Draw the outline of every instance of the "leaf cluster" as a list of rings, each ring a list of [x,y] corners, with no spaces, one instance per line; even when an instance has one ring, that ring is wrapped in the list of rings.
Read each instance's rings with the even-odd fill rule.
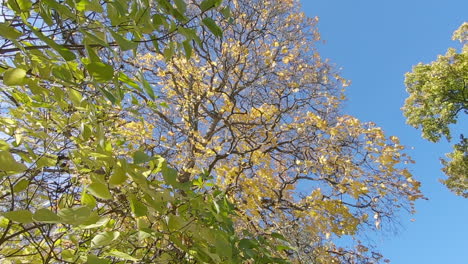
[[[412,72],[407,73],[405,82],[409,96],[406,100],[403,109],[404,114],[407,118],[407,123],[422,130],[422,137],[434,142],[438,142],[443,137],[450,141],[452,137],[452,130],[451,125],[457,123],[461,117],[468,113],[468,23],[464,22],[455,32],[453,36],[453,40],[458,40],[462,43],[461,53],[454,48],[450,48],[445,55],[439,55],[436,61],[426,64],[421,63],[413,67]],[[467,170],[468,162],[466,158],[468,154],[466,143],[463,134],[460,134],[461,142],[454,147],[454,152],[447,155],[449,161],[443,160],[443,170],[449,178],[445,182],[447,186],[458,194],[466,196],[467,186]]]

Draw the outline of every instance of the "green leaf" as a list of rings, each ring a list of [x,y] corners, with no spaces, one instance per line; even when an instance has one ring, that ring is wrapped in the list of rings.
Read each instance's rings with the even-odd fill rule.
[[[84,205],[89,206],[87,207],[94,208],[96,206],[96,202],[95,198],[87,193],[86,194],[86,190],[87,189],[83,190],[81,198],[81,204]]]
[[[145,78],[142,72],[140,78],[142,84],[145,91],[150,97],[153,100],[155,100],[155,96],[154,91],[150,84],[149,83]]]
[[[3,82],[5,85],[12,86],[19,85],[23,85],[25,80],[26,75],[26,71],[24,69],[16,68],[12,68],[5,71],[3,77]]]
[[[17,162],[16,161],[11,153],[7,151],[0,151],[0,171],[11,172],[22,172],[26,170],[27,168],[24,164]]]
[[[117,33],[112,30],[110,30],[110,32],[113,37],[122,50],[125,51],[134,49],[138,47],[138,43],[136,42],[131,41],[127,39],[118,33]]]
[[[110,177],[109,182],[110,185],[119,185],[125,182],[127,178],[127,176],[125,170],[121,167],[117,166]]]
[[[22,179],[16,184],[15,185],[13,188],[13,192],[15,193],[20,192],[26,189],[29,185],[30,181],[26,179],[22,178],[24,179]]]
[[[87,259],[86,264],[109,264],[110,262],[111,261],[106,259],[100,258],[92,254],[91,254],[87,256]]]
[[[120,236],[120,232],[116,231],[111,232],[109,231],[107,232],[103,232],[96,235],[91,241],[91,247],[100,247],[108,245],[118,238]]]
[[[52,66],[52,72],[53,76],[66,82],[69,82],[73,77],[73,76],[68,68],[61,66]]]
[[[172,4],[171,6],[170,1],[164,0],[157,0],[158,4],[161,5],[162,9],[163,7],[164,9],[167,13],[171,13],[171,12],[173,9]]]
[[[117,98],[111,93],[103,87],[100,87],[100,89],[103,93],[106,98],[113,104],[115,104],[117,102]]]
[[[39,6],[39,13],[44,21],[47,25],[52,26],[53,24],[51,13],[52,9],[48,8],[44,3],[40,3]]]
[[[215,245],[217,253],[218,254],[221,256],[229,258],[229,259],[232,258],[232,249],[231,245],[227,239],[221,235],[219,234],[216,235]]]
[[[43,208],[36,211],[33,216],[33,219],[38,222],[47,223],[60,223],[63,221],[62,220],[58,215],[47,209]]]
[[[147,162],[151,160],[152,158],[144,153],[143,151],[135,151],[133,155],[133,163],[135,164],[139,164]]]
[[[168,184],[174,186],[175,186],[179,183],[177,181],[177,176],[178,174],[176,170],[168,167],[166,166],[164,166],[162,170],[162,174],[164,179],[167,185]]]
[[[111,250],[113,251],[109,252],[109,255],[117,257],[121,259],[132,261],[136,261],[140,260],[128,254],[117,250]]]
[[[136,218],[137,217],[146,216],[148,211],[148,210],[147,206],[138,200],[134,195],[130,195],[129,199],[130,201],[130,206],[132,211]]]
[[[75,16],[74,14],[67,5],[65,5],[54,0],[43,0],[40,2],[44,2],[48,5],[48,9],[54,9],[58,14],[64,18],[72,18]]]
[[[171,13],[172,13],[173,17],[177,19],[178,21],[182,22],[186,22],[188,21],[187,17],[183,16],[185,15],[177,9],[173,9]]]
[[[88,219],[78,225],[82,226],[87,226],[95,224],[101,219],[96,211],[92,211],[89,216]]]
[[[156,14],[152,16],[152,20],[153,26],[157,29],[159,29],[159,26],[164,25],[167,23],[164,16],[163,16],[159,14]]]
[[[220,209],[218,204],[216,200],[213,200],[213,203],[217,214],[221,213],[220,212]]]
[[[15,27],[11,27],[10,24],[6,23],[0,23],[0,36],[4,37],[4,38],[12,40],[17,40],[21,35],[22,37],[22,33],[14,28]]]
[[[186,225],[186,221],[180,216],[179,216],[171,214],[168,217],[167,224],[170,231],[181,231],[180,229],[184,227],[188,227]]]
[[[187,5],[185,0],[174,0],[176,6],[180,13],[183,14],[187,11],[186,10]]]
[[[124,9],[121,4],[117,1],[113,1],[108,5],[107,6],[107,15],[111,22],[112,27],[113,26],[117,26],[124,22],[128,20],[128,18],[125,13],[126,13]]]
[[[173,49],[172,45],[168,45],[164,50],[163,52],[164,58],[167,60],[169,60],[173,57],[174,53],[174,47]]]
[[[151,227],[150,226],[149,222],[142,218],[138,218],[137,221],[137,227],[140,231],[141,230]]]
[[[102,62],[99,56],[95,51],[93,47],[91,47],[88,43],[90,41],[87,41],[87,45],[86,44],[85,48],[88,54],[89,62]]]
[[[91,214],[91,210],[88,206],[83,206],[81,207],[67,208],[59,210],[57,214],[63,221],[65,223],[75,225],[79,225],[85,222],[90,218]]]
[[[8,0],[8,4],[12,9],[18,13],[22,12],[29,11],[32,6],[32,1],[28,0]]]
[[[89,45],[92,44],[96,44],[100,45],[104,47],[110,47],[108,43],[104,40],[98,36],[89,32],[88,32],[84,30],[80,30],[80,32],[84,34],[86,36],[85,41],[85,43]]]
[[[136,89],[140,91],[141,91],[140,87],[136,82],[131,79],[125,74],[123,72],[119,72],[119,78],[118,76],[119,81],[123,82],[131,87]]]
[[[217,1],[215,0],[205,0],[201,2],[200,7],[201,11],[203,12],[208,10],[214,7],[215,7],[215,5]]]
[[[220,13],[223,14],[224,18],[230,18],[231,16],[231,11],[229,7],[227,6],[220,10]]]
[[[97,222],[89,225],[86,225],[80,227],[84,229],[89,229],[101,227],[107,225],[107,224],[110,220],[109,218],[105,218],[103,217],[96,221]]]
[[[271,236],[278,239],[285,241],[287,241],[285,237],[282,235],[278,233],[271,233]]]
[[[112,196],[107,186],[103,183],[97,182],[92,182],[87,188],[90,193],[96,197],[102,199],[107,200],[112,199]]]
[[[223,32],[221,28],[218,26],[214,20],[208,17],[204,19],[203,18],[202,22],[214,35],[218,37],[222,37],[223,36]]]
[[[12,221],[21,223],[25,224],[33,222],[32,216],[34,215],[29,211],[27,210],[16,210],[18,211],[13,211],[2,213],[3,216],[8,219]]]
[[[192,53],[192,46],[190,42],[190,41],[187,40],[182,43],[184,48],[186,58],[189,59],[191,57]]]
[[[31,30],[39,39],[43,41],[53,49],[55,50],[67,61],[75,60],[76,58],[75,54],[68,49],[63,46],[58,44],[54,41],[43,34],[31,26],[28,26]]]
[[[82,11],[91,11],[99,13],[103,13],[103,9],[99,1],[100,0],[85,0],[87,1],[82,0],[76,3],[76,9]]]
[[[9,145],[6,141],[2,140],[0,140],[0,151],[8,151],[9,149]]]
[[[276,245],[276,250],[279,251],[289,250],[293,250],[297,251],[296,249],[286,245],[278,245],[277,247]]]
[[[252,241],[254,240],[248,239],[243,239],[241,240],[240,240],[238,245],[239,245],[240,248],[245,249],[251,249],[256,247],[257,246],[256,242]]]
[[[77,106],[81,103],[82,97],[81,93],[74,89],[70,89],[68,90],[70,99],[73,104]]]
[[[61,252],[61,256],[65,261],[74,262],[75,255],[74,254],[72,250],[66,249]]]
[[[37,168],[50,167],[55,166],[57,163],[57,159],[53,157],[52,157],[43,156],[39,158],[36,163]]]
[[[90,138],[92,134],[92,130],[90,126],[90,125],[83,123],[81,125],[81,135],[84,141],[86,141]]]
[[[91,75],[92,76],[93,76],[96,81],[101,82],[105,82],[111,80],[112,80],[114,74],[114,70],[112,66],[101,62],[93,62],[86,65],[86,68]]]

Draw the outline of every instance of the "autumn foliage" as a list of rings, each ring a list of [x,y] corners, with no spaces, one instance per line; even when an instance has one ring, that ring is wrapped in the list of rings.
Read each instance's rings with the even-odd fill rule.
[[[384,259],[360,236],[368,231],[376,231],[394,222],[400,210],[414,211],[414,201],[423,197],[407,166],[411,161],[396,136],[387,136],[376,124],[363,122],[342,112],[347,83],[327,60],[321,58],[315,47],[320,38],[316,25],[318,19],[305,17],[297,1],[205,0],[152,5],[147,2],[129,1],[128,10],[120,7],[128,1],[113,1],[99,8],[94,0],[84,7],[71,5],[53,6],[54,1],[11,7],[18,22],[25,23],[25,10],[44,19],[49,9],[56,11],[72,29],[68,35],[53,38],[30,27],[28,33],[35,38],[34,49],[25,40],[12,40],[27,33],[22,27],[8,33],[9,47],[0,50],[6,57],[0,61],[3,70],[1,123],[0,208],[0,258],[13,262],[19,259],[42,263],[262,263],[376,263]],[[86,12],[96,13],[96,20],[89,19]],[[77,18],[71,17],[65,9],[76,12]]]
[[[163,155],[170,164],[179,169],[179,181],[183,182],[204,171],[215,176],[217,183],[225,189],[240,213],[238,224],[256,233],[277,232],[286,236],[297,250],[289,252],[297,261],[327,263],[368,259],[362,244],[355,249],[342,249],[335,245],[332,238],[355,235],[370,226],[378,228],[382,222],[393,219],[398,208],[412,209],[413,201],[421,197],[418,184],[404,165],[412,162],[395,136],[386,137],[381,128],[371,123],[363,123],[351,116],[342,114],[340,110],[347,82],[341,78],[327,61],[322,59],[315,49],[315,43],[320,39],[315,26],[317,19],[306,18],[300,11],[297,1],[225,1],[231,8],[232,20],[227,21],[221,17],[214,17],[223,30],[222,39],[203,31],[199,32],[202,45],[194,49],[192,58],[176,57],[166,62],[159,54],[145,53],[129,63],[146,73],[155,91],[156,100],[161,106],[153,108],[141,123],[155,128],[145,147]]]

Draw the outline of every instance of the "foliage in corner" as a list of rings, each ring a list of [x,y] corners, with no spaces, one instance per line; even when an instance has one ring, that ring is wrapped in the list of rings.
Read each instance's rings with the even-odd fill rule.
[[[409,96],[406,100],[403,109],[404,113],[407,118],[407,123],[422,130],[422,136],[430,141],[437,142],[443,137],[451,141],[452,136],[450,125],[457,123],[460,117],[468,113],[468,23],[464,22],[453,34],[453,40],[458,40],[462,43],[461,53],[454,48],[449,48],[445,55],[439,55],[436,61],[426,64],[421,63],[413,67],[413,71],[406,74],[405,82]],[[450,160],[443,160],[443,170],[449,178],[443,182],[457,194],[468,198],[468,146],[462,133],[460,143],[456,144],[452,153],[446,155]]]

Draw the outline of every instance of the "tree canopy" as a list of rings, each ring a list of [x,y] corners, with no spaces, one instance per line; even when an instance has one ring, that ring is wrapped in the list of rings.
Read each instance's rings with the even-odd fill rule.
[[[392,223],[400,209],[414,211],[414,201],[422,197],[418,185],[406,166],[412,162],[396,136],[387,136],[376,124],[360,122],[357,118],[343,114],[341,110],[347,83],[315,49],[319,36],[316,26],[317,18],[305,18],[297,1],[272,0],[136,1],[54,1],[11,0],[3,2],[0,51],[1,90],[0,105],[0,259],[6,263],[286,263],[378,263],[383,257],[359,237],[366,231],[375,231]],[[342,237],[350,238],[351,243],[339,244]]]
[[[405,82],[409,96],[406,100],[403,110],[409,124],[422,130],[422,136],[432,142],[437,142],[443,137],[450,140],[452,136],[450,125],[456,123],[460,116],[468,114],[468,23],[464,22],[453,34],[453,40],[458,40],[462,43],[461,53],[454,48],[449,48],[445,55],[439,55],[436,61],[426,64],[421,63],[413,67],[413,71],[406,74]],[[449,178],[443,182],[457,194],[468,197],[468,140],[461,134],[460,143],[456,144],[453,152],[447,155],[450,160],[443,160],[444,166],[443,170]]]
[[[23,0],[2,2],[3,20],[0,33],[3,37],[0,50],[2,79],[1,89],[0,192],[0,259],[2,263],[168,263],[221,263],[240,263],[250,259],[267,263],[283,261],[269,253],[282,245],[284,239],[278,234],[253,235],[234,226],[234,206],[226,198],[225,192],[212,184],[209,174],[201,174],[182,185],[176,182],[176,171],[168,166],[163,156],[146,154],[144,149],[133,149],[129,144],[138,144],[139,137],[152,134],[148,129],[123,132],[122,128],[132,128],[133,119],[141,119],[136,112],[128,112],[133,103],[124,101],[132,94],[153,94],[143,74],[132,80],[121,70],[122,60],[136,54],[139,49],[162,51],[168,59],[183,50],[187,58],[198,36],[186,24],[219,5],[220,1],[205,1],[188,5],[183,1],[175,1],[176,6],[164,1],[114,1],[110,2],[90,1],[32,1]],[[218,33],[216,23],[201,24]]]
[[[136,68],[129,72],[144,71],[154,90],[157,104],[168,103],[150,110],[143,104],[139,111],[145,115],[144,124],[152,126],[154,133],[146,140],[147,148],[164,156],[170,164],[179,170],[179,181],[183,182],[203,171],[208,171],[226,191],[241,213],[237,223],[254,232],[261,233],[267,231],[281,233],[298,249],[291,257],[301,262],[316,262],[321,263],[370,261],[375,256],[362,244],[353,248],[344,248],[334,243],[336,238],[345,236],[356,237],[368,227],[379,228],[381,224],[391,222],[398,208],[411,209],[412,202],[421,197],[418,181],[414,180],[404,164],[412,163],[396,136],[386,137],[381,129],[372,123],[363,123],[354,117],[343,114],[341,108],[347,83],[315,49],[319,36],[315,25],[317,20],[303,16],[297,1],[224,1],[230,8],[232,20],[224,20],[220,15],[212,17],[223,31],[223,38],[218,38],[199,30],[201,45],[193,49],[193,58],[175,57],[168,61],[162,60],[162,54],[143,53],[128,63]]]

